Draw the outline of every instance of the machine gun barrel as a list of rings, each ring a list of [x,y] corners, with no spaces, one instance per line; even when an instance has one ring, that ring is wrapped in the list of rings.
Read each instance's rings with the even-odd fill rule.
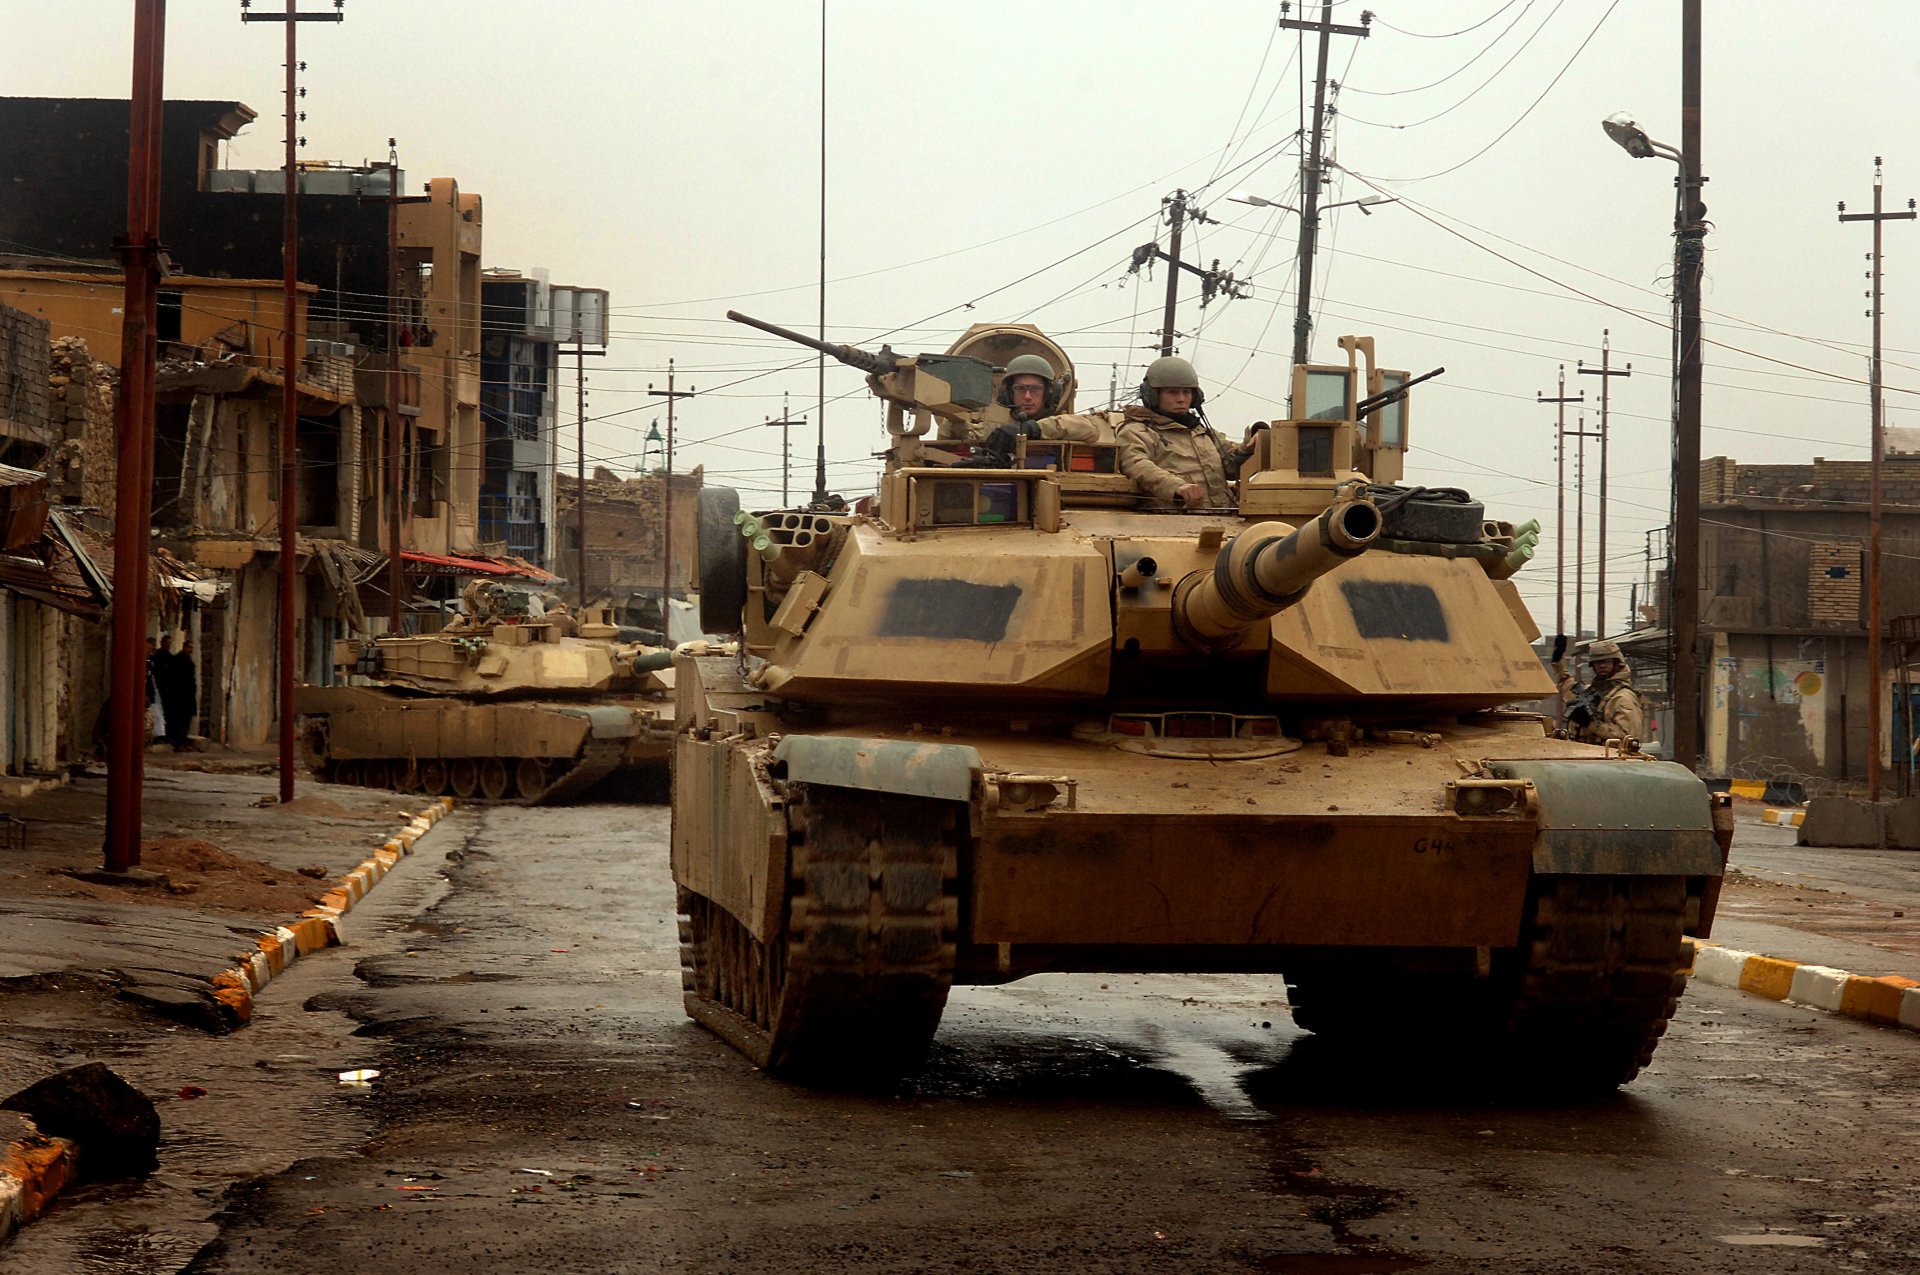
[[[1404,397],[1411,388],[1444,373],[1446,368],[1440,367],[1362,400],[1356,405],[1355,418],[1360,419],[1372,412],[1389,405]]]
[[[749,316],[730,309],[726,314],[727,318],[812,349],[833,357],[842,363],[873,375],[884,375],[897,370],[899,359],[886,345],[877,353],[864,350],[854,346],[823,341],[784,327]]]
[[[1363,496],[1340,499],[1312,521],[1292,529],[1282,522],[1251,525],[1223,547],[1212,570],[1193,571],[1176,584],[1171,604],[1176,632],[1194,649],[1215,654],[1236,645],[1247,626],[1298,604],[1314,581],[1366,550],[1379,536],[1383,526],[1382,514],[1372,502]]]

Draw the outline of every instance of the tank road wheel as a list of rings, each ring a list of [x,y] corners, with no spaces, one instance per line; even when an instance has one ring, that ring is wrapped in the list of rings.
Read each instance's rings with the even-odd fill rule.
[[[802,1079],[846,1084],[882,1080],[912,1071],[924,1062],[951,986],[958,921],[957,870],[960,808],[949,803],[819,789],[791,809],[789,898],[781,932],[764,944],[724,908],[698,894],[685,894],[682,958],[688,1013],[744,1052],[755,1064]]]
[[[542,759],[530,757],[518,760],[513,769],[513,786],[516,797],[531,802],[537,800],[547,789],[549,782],[547,767]]]
[[[480,760],[478,780],[480,793],[486,800],[499,801],[506,797],[511,789],[512,773],[506,760],[494,756]]]
[[[422,791],[421,768],[416,759],[394,761],[391,765],[391,780],[394,790],[407,794],[417,794]]]
[[[354,759],[338,761],[333,768],[332,782],[344,785],[357,786],[362,783],[363,765],[361,761]]]
[[[425,795],[436,796],[446,793],[448,782],[448,768],[445,759],[431,758],[420,763],[420,773],[422,789]]]
[[[390,787],[391,770],[388,762],[383,759],[370,759],[364,763],[361,782],[366,787],[378,789],[386,789]]]
[[[473,758],[455,758],[449,760],[447,767],[449,783],[454,794],[462,799],[471,798],[479,789],[479,763]]]

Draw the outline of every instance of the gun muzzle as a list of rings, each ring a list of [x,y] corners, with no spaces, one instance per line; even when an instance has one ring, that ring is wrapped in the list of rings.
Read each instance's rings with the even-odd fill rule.
[[[1370,500],[1362,497],[1339,500],[1311,522],[1294,529],[1283,523],[1260,523],[1247,528],[1222,548],[1213,569],[1192,572],[1176,584],[1172,604],[1175,631],[1194,649],[1217,654],[1237,645],[1248,626],[1298,604],[1314,581],[1366,550],[1379,536],[1383,526],[1382,514]]]

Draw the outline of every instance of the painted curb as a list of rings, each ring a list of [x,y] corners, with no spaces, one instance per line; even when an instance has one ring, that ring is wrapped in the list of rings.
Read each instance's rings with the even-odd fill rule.
[[[1773,808],[1768,808],[1762,811],[1762,823],[1784,827],[1801,827],[1807,813],[1803,810],[1788,810]]]
[[[43,1136],[36,1132],[23,1133],[0,1148],[0,1247],[4,1246],[16,1231],[38,1218],[54,1197],[77,1176],[78,1146],[69,1139]],[[31,1129],[31,1121],[21,1116],[17,1122]]]
[[[1868,977],[1833,968],[1749,953],[1688,939],[1692,952],[1691,978],[1696,981],[1735,989],[1881,1025],[1920,1031],[1920,981],[1892,975]]]
[[[1729,791],[1734,795],[1758,800],[1763,799],[1768,784],[1764,781],[1734,780],[1729,785]]]
[[[254,995],[301,955],[340,944],[334,921],[354,906],[455,805],[452,797],[442,797],[413,817],[368,858],[335,882],[317,904],[292,921],[258,936],[254,949],[235,953],[236,964],[214,976],[215,995],[237,1026],[251,1021]],[[73,1141],[28,1132],[0,1147],[0,1245],[4,1245],[19,1228],[38,1217],[52,1200],[77,1174],[79,1151]]]
[[[340,944],[334,922],[357,904],[433,825],[453,809],[454,798],[442,797],[414,816],[367,858],[332,884],[317,903],[293,921],[257,936],[255,949],[235,953],[235,965],[213,976],[216,996],[240,1025],[251,1021],[253,996],[301,955]]]

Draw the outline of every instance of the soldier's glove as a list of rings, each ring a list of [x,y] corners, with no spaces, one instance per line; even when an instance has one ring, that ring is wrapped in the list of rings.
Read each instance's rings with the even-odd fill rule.
[[[1014,455],[1017,438],[1036,438],[1041,435],[1038,426],[1031,422],[1017,422],[1000,426],[989,433],[983,441],[984,449],[1003,462],[1010,462]]]

